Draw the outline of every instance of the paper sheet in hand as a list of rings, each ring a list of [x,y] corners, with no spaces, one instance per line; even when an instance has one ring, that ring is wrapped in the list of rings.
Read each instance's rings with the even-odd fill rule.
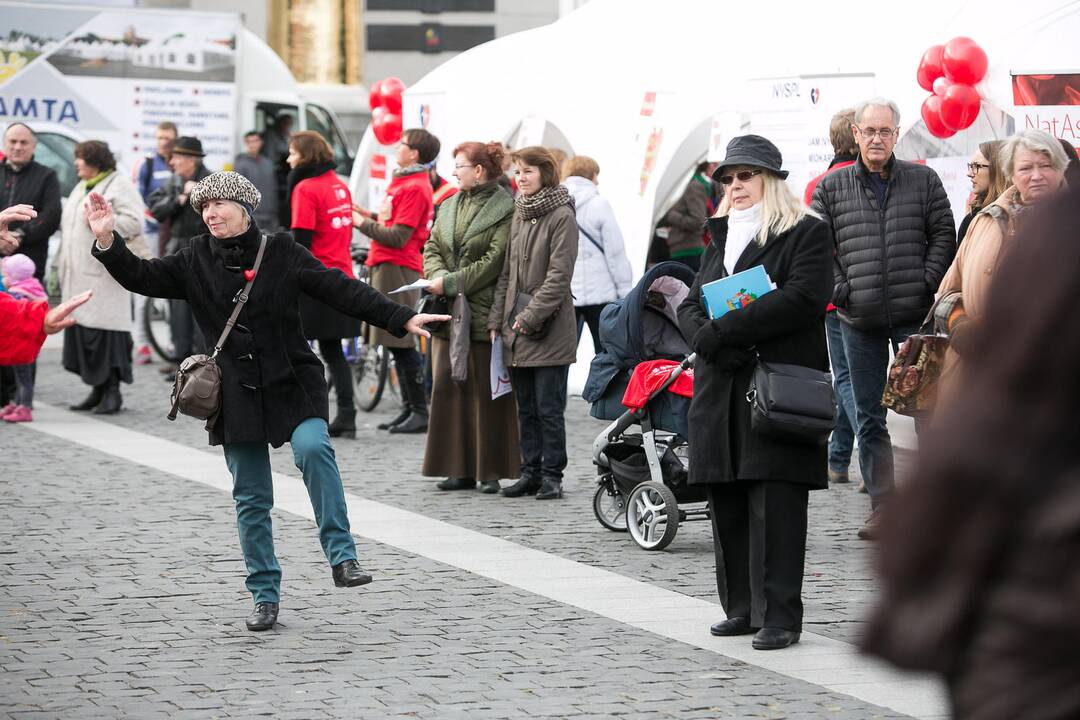
[[[423,290],[431,287],[432,282],[424,278],[421,278],[410,284],[405,285],[389,292],[388,294],[395,294],[417,290]]]
[[[511,392],[512,388],[509,373],[503,361],[503,349],[501,337],[497,335],[492,344],[490,368],[489,372],[491,395],[492,401]]]
[[[717,319],[730,311],[745,307],[761,296],[777,288],[769,277],[763,266],[759,265],[743,271],[703,285],[701,291],[710,319]]]

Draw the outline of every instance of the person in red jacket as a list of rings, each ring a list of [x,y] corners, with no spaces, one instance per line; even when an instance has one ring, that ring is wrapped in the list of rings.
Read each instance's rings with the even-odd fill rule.
[[[846,483],[855,440],[855,406],[837,309],[831,302],[826,309],[826,331],[837,405],[836,427],[830,438],[828,458],[828,477],[830,483]],[[827,170],[810,181],[804,193],[804,203],[809,207],[815,189],[825,175],[854,164],[858,154],[858,147],[853,136],[854,110],[850,108],[834,114],[830,124],[830,138],[835,154]],[[865,485],[860,485],[860,491],[865,493]]]
[[[409,129],[404,132],[396,148],[397,169],[388,188],[386,197],[378,214],[353,206],[353,224],[364,234],[373,239],[366,264],[370,269],[371,285],[380,292],[387,293],[418,280],[423,272],[422,251],[429,236],[434,214],[434,203],[428,165],[436,159],[441,146],[437,137],[422,129]],[[428,422],[427,400],[424,385],[423,361],[411,338],[397,338],[381,330],[374,330],[373,342],[387,347],[393,354],[404,401],[403,411],[392,421],[378,426],[393,433],[426,433]],[[406,305],[415,305],[419,299],[417,290],[400,294],[398,301]]]
[[[47,335],[56,333],[75,324],[75,318],[70,316],[74,310],[90,299],[93,291],[87,291],[49,311],[47,301],[32,301],[18,300],[8,294],[0,292],[0,335],[4,340],[0,345],[0,365],[18,365],[34,362]],[[0,211],[0,233],[6,230],[10,223],[31,221],[38,213],[29,205],[21,204]],[[4,254],[4,248],[0,248],[0,253]]]

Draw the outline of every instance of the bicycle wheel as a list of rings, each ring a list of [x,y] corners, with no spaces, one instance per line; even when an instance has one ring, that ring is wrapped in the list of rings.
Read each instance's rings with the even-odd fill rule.
[[[390,367],[390,354],[386,347],[379,345],[371,345],[366,343],[360,346],[358,360],[354,368],[354,394],[357,407],[362,411],[371,412],[376,408],[380,401],[386,386]]]
[[[164,360],[168,362],[177,362],[171,336],[171,329],[169,321],[171,313],[169,300],[160,298],[147,298],[141,320],[144,325],[148,339],[155,352]]]

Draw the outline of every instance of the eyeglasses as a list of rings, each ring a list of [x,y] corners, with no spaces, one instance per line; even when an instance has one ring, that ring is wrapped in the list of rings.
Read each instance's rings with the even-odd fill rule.
[[[884,141],[888,141],[898,133],[894,128],[883,128],[879,129],[873,128],[857,128],[863,139],[869,140],[873,139],[875,135],[879,137]]]
[[[743,183],[750,181],[753,177],[762,173],[762,169],[755,169],[753,170],[747,170],[732,174],[727,174],[723,175],[718,178],[719,182],[723,185],[731,185],[736,178]]]
[[[475,165],[471,164],[466,164],[462,165],[460,164],[456,164],[455,163],[454,168],[458,170],[470,168],[475,167]]]
[[[968,171],[973,174],[977,174],[981,169],[990,167],[990,165],[982,163],[974,162],[970,162],[967,166]]]

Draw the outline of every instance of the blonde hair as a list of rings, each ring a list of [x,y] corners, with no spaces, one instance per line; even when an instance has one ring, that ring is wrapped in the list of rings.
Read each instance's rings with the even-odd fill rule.
[[[816,213],[806,207],[785,182],[773,173],[762,171],[763,193],[760,203],[762,210],[762,225],[755,242],[760,246],[764,245],[769,237],[779,235],[791,229],[806,216],[819,217]],[[730,195],[725,193],[714,217],[726,217],[731,209]]]
[[[561,166],[562,176],[563,179],[574,176],[578,176],[591,180],[595,180],[600,171],[598,163],[590,157],[582,155],[578,155],[564,161]]]

